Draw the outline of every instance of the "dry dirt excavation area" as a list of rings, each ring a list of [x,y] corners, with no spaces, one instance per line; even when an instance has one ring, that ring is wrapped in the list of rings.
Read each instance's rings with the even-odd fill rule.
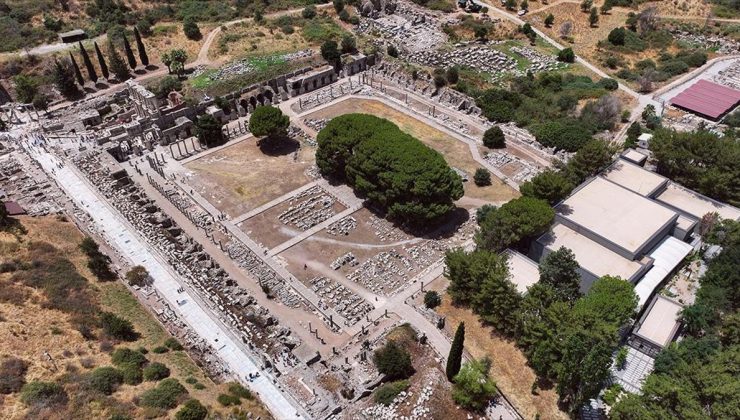
[[[428,339],[432,346],[410,345],[423,378],[414,378],[405,403],[393,408],[374,406],[370,397],[343,410],[342,418],[375,418],[385,409],[410,414],[414,407],[459,417],[467,415],[452,404],[442,366],[449,344],[448,338],[424,314],[418,299],[424,286],[442,281],[444,251],[472,244],[475,209],[485,204],[499,205],[517,196],[517,190],[495,176],[491,186],[476,187],[471,176],[480,166],[503,173],[483,157],[487,154],[479,139],[485,127],[470,124],[470,137],[461,135],[418,112],[413,108],[370,89],[364,89],[362,94],[348,95],[308,110],[295,100],[279,105],[291,118],[291,125],[304,133],[277,147],[261,144],[250,134],[179,161],[167,158],[162,170],[165,178],[145,165],[140,165],[152,179],[180,188],[203,212],[211,212],[224,228],[213,233],[210,240],[238,262],[244,245],[265,260],[276,275],[262,276],[248,260],[239,263],[261,283],[255,294],[266,295],[273,303],[269,311],[300,338],[300,345],[292,351],[301,362],[282,371],[280,379],[312,415],[328,414],[325,410],[347,401],[342,392],[365,389],[378,378],[372,363],[372,344],[404,332],[398,326],[407,322]],[[442,154],[450,165],[470,181],[465,183],[465,196],[458,201],[458,210],[444,223],[416,236],[394,225],[369,208],[345,185],[332,185],[320,176],[315,165],[316,133],[334,116],[361,111],[388,119]],[[516,418],[510,406],[500,403],[495,417]],[[509,146],[513,155],[533,156],[538,150]],[[434,392],[442,392],[443,397],[428,401]],[[516,174],[516,164],[511,170],[504,165],[503,171]]]

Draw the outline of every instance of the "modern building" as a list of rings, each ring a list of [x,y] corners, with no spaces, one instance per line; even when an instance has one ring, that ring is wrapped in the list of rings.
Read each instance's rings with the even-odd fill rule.
[[[671,99],[671,105],[693,113],[710,120],[717,121],[721,119],[728,113],[734,109],[740,102],[740,91],[729,87],[705,80],[700,80],[695,83]]]

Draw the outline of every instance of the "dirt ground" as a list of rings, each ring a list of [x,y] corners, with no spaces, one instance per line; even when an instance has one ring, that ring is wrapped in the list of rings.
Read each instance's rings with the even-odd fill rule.
[[[32,291],[30,297],[21,305],[3,301],[0,305],[0,359],[13,355],[30,363],[25,382],[36,380],[57,380],[71,373],[83,373],[95,368],[111,365],[109,351],[100,339],[85,340],[70,322],[70,314],[41,307],[45,299],[42,294],[24,286],[19,286]],[[91,282],[91,291],[100,307],[130,321],[140,336],[139,340],[120,344],[124,347],[135,348],[144,347],[150,350],[163,344],[166,339],[171,337],[153,317],[120,282]],[[18,218],[29,232],[23,238],[24,243],[35,241],[45,241],[55,246],[76,268],[78,272],[88,279],[95,278],[86,267],[87,257],[77,248],[83,236],[73,223],[50,216],[36,218],[26,217]],[[210,380],[189,356],[184,351],[171,351],[161,354],[156,354],[150,351],[146,356],[150,362],[161,362],[171,369],[171,377],[178,379],[188,391],[190,398],[196,398],[207,407],[211,413],[227,411],[215,400],[219,394],[226,392],[227,384],[217,384]],[[111,396],[117,401],[116,405],[126,407],[135,418],[142,418],[148,415],[146,410],[135,406],[132,401],[144,391],[155,386],[155,382],[144,382],[135,386],[123,385]],[[0,406],[0,419],[23,419],[27,410],[15,394],[5,395]],[[4,262],[18,242],[9,234],[0,234],[0,255]],[[248,411],[263,418],[270,418],[269,412],[257,401],[244,401],[238,409]],[[84,408],[91,418],[104,418],[110,415],[102,405],[96,403]],[[200,390],[185,381],[191,377],[204,387]],[[0,280],[6,280],[11,274],[0,274]],[[49,352],[53,362],[44,356],[44,352]],[[168,414],[174,415],[175,409]]]
[[[475,359],[488,357],[493,361],[491,375],[500,389],[525,418],[532,419],[539,413],[540,419],[568,419],[567,414],[557,408],[557,394],[554,389],[539,390],[537,395],[531,394],[531,387],[536,378],[534,371],[529,367],[525,356],[514,342],[497,335],[491,328],[482,324],[477,316],[469,309],[455,307],[451,305],[449,297],[443,293],[443,304],[435,310],[441,315],[446,317],[445,331],[451,338],[460,322],[465,322],[465,349]],[[432,290],[442,290],[448,282],[445,278],[441,277],[428,286]]]
[[[245,140],[190,162],[184,166],[194,175],[189,179],[189,184],[221,211],[233,217],[238,216],[285,194],[313,180],[304,172],[315,163],[315,148],[303,146],[296,149],[297,142],[279,150],[263,151],[253,137],[249,137]]]
[[[204,42],[206,35],[216,26],[213,24],[199,24],[200,30],[203,36],[200,40],[191,40],[185,37],[182,28],[182,24],[172,22],[168,23],[160,23],[152,27],[153,34],[143,40],[147,49],[148,56],[152,62],[161,63],[160,57],[164,52],[175,49],[182,49],[186,51],[188,64],[196,59],[200,49]]]
[[[388,119],[398,125],[401,130],[417,138],[442,154],[450,166],[458,168],[467,173],[470,180],[464,184],[465,195],[471,198],[494,203],[506,202],[517,195],[515,191],[498,178],[492,175],[492,186],[478,187],[473,183],[472,178],[475,170],[481,166],[473,159],[468,145],[433,127],[424,123],[418,119],[396,110],[376,100],[351,98],[305,116],[303,118],[317,119],[330,118],[340,115],[351,113],[365,113]]]

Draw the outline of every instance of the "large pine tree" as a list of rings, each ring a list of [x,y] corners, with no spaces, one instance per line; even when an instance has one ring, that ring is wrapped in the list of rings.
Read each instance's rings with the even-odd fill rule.
[[[141,63],[145,66],[149,66],[149,61],[145,46],[141,38],[141,36],[137,28],[134,26],[134,33],[138,52]]]
[[[87,52],[84,48],[80,40],[79,45],[84,64],[90,80],[93,82],[97,81],[98,77],[93,65]]]
[[[97,43],[98,42],[94,42],[94,46],[99,64],[103,76],[107,79],[109,78],[109,71],[103,55]]]
[[[461,368],[462,358],[464,347],[464,343],[465,329],[464,322],[461,322],[458,326],[450,350],[447,361],[446,370],[446,375],[448,380],[452,381],[454,377],[458,374]]]
[[[51,69],[51,73],[54,83],[57,88],[65,98],[70,98],[80,94],[74,78],[73,72],[69,65],[65,65],[54,58],[54,63]]]
[[[132,69],[136,68],[137,64],[133,51],[127,38],[124,33],[122,36],[123,38],[123,43],[125,52],[129,67]]]
[[[112,72],[121,83],[131,77],[129,69],[126,65],[117,51],[111,39],[109,37],[108,42],[108,55],[110,64],[110,68]]]
[[[72,65],[75,77],[77,81],[80,85],[84,85],[84,79],[81,72],[79,67],[74,57],[70,51],[69,55]]]

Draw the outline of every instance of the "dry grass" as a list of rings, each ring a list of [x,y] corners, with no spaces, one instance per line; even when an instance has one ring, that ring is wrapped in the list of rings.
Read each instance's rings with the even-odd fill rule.
[[[209,57],[223,63],[243,56],[256,54],[265,55],[292,52],[312,47],[303,37],[300,32],[300,27],[291,34],[285,34],[280,29],[270,28],[264,25],[256,25],[251,21],[233,25],[220,32],[209,50]]]
[[[446,318],[446,331],[450,336],[454,335],[454,330],[460,322],[465,322],[466,329],[465,340],[465,348],[474,359],[488,357],[493,361],[491,376],[501,390],[525,418],[533,419],[537,413],[543,419],[566,419],[568,415],[557,408],[557,395],[554,389],[546,390],[539,390],[537,395],[531,394],[531,387],[536,378],[534,371],[528,366],[526,358],[519,348],[511,341],[495,334],[491,327],[484,326],[470,309],[455,307],[451,305],[449,297],[445,295],[441,306],[437,308],[437,312]]]
[[[449,165],[461,169],[469,174],[471,180],[465,184],[465,195],[469,197],[490,202],[501,202],[509,200],[517,195],[515,191],[498,178],[492,175],[492,185],[483,187],[476,186],[472,181],[472,177],[476,169],[482,167],[473,158],[468,145],[429,125],[416,118],[396,110],[376,100],[350,98],[311,114],[306,118],[329,118],[350,113],[365,113],[388,119],[399,126],[401,130],[415,137],[442,154]]]
[[[30,363],[26,380],[57,381],[69,372],[85,373],[92,368],[111,365],[109,354],[101,349],[101,341],[84,339],[74,327],[67,313],[42,307],[45,298],[38,292],[22,286],[30,291],[30,297],[24,302],[0,304],[0,357],[12,355]],[[10,235],[0,233],[0,251],[16,250],[11,255],[20,256],[29,242],[42,240],[55,246],[60,254],[73,263],[78,272],[89,279],[94,278],[86,266],[86,258],[77,247],[83,236],[72,223],[60,221],[53,217],[22,217],[21,221],[28,231],[20,244]],[[103,283],[91,282],[90,290],[101,309],[113,312],[130,321],[141,336],[138,341],[121,344],[133,348],[145,347],[149,350],[164,343],[170,336],[152,316],[120,282]],[[162,354],[147,353],[148,361],[165,363],[171,370],[173,378],[177,378],[188,390],[191,398],[197,398],[213,412],[227,412],[215,399],[218,395],[227,391],[227,384],[214,384],[185,352],[170,352]],[[131,404],[132,399],[155,384],[146,382],[136,386],[122,385],[107,403],[98,402],[55,412],[50,418],[108,418],[112,406],[124,407],[137,419],[147,415],[146,411]],[[0,407],[0,419],[22,419],[28,413],[16,394],[5,396]],[[240,407],[256,416],[271,417],[258,401],[246,401]],[[206,387],[199,391],[185,381],[190,376]],[[77,392],[75,383],[66,385],[70,392]],[[0,274],[0,281],[6,281],[12,274]],[[54,362],[49,361],[43,354],[48,351]],[[72,400],[81,396],[72,394]]]
[[[160,57],[164,52],[175,49],[181,49],[185,50],[188,56],[188,63],[194,61],[197,57],[206,36],[216,25],[210,24],[199,24],[200,30],[203,36],[200,40],[191,40],[184,36],[181,23],[167,22],[169,23],[160,23],[152,27],[153,34],[143,40],[147,49],[147,53],[151,62],[156,63],[161,63]]]

